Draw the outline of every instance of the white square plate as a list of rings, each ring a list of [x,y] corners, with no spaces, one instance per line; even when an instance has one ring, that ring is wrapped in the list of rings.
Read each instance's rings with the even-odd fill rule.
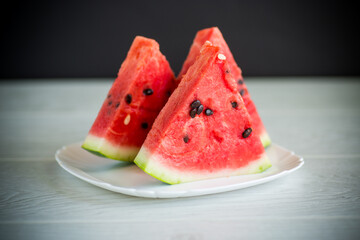
[[[174,185],[170,185],[162,182],[152,177],[144,172],[134,164],[103,158],[92,154],[81,148],[81,143],[75,143],[63,147],[56,152],[55,157],[60,166],[73,175],[89,183],[108,190],[120,193],[139,197],[154,198],[170,198],[195,196],[225,192],[244,188],[268,182],[293,172],[301,167],[304,163],[303,158],[286,149],[273,143],[266,151],[273,166],[262,173],[256,174],[221,178]]]

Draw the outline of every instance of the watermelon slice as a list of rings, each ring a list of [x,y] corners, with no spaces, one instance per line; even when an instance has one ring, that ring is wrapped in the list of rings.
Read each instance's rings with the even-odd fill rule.
[[[200,48],[206,41],[210,41],[215,45],[219,46],[226,57],[229,65],[230,70],[238,85],[238,90],[244,101],[247,109],[251,117],[254,130],[260,137],[265,148],[271,144],[271,139],[267,133],[262,121],[258,113],[254,103],[251,99],[250,95],[247,88],[242,76],[242,72],[235,61],[231,52],[220,31],[217,27],[214,27],[205,29],[199,31],[196,36],[191,47],[188,55],[179,74],[177,79],[177,83],[179,83],[184,75],[195,61],[200,52]]]
[[[243,101],[237,90],[236,82],[230,73],[226,58],[220,51],[219,47],[213,46],[210,42],[206,42],[203,47],[197,60],[189,69],[181,82],[157,117],[140,151],[134,161],[145,172],[162,181],[170,184],[174,184],[212,178],[244,174],[260,173],[271,166],[260,139],[258,135],[252,133],[252,127],[250,118]]]
[[[92,126],[82,146],[85,149],[98,155],[118,160],[133,161],[146,137],[156,117],[167,101],[168,97],[175,87],[175,82],[174,75],[164,55],[162,55],[159,49],[159,44],[154,40],[143,37],[137,36],[134,40],[125,60],[122,64],[117,77],[110,90],[95,121]]]

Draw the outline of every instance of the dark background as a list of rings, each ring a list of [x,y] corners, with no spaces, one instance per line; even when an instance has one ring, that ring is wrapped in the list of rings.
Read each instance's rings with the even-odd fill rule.
[[[222,32],[245,76],[258,76],[359,75],[359,60],[360,56],[358,30],[359,14],[354,2],[334,1],[193,1],[37,1],[10,1],[1,4],[0,39],[1,58],[0,78],[25,78],[114,77],[124,59],[134,37],[140,35],[153,38],[160,43],[161,50],[167,57],[175,73],[179,72],[196,32],[202,28],[218,26]]]

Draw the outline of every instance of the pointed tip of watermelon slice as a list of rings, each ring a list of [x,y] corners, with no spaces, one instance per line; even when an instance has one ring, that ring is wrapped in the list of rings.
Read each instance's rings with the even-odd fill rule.
[[[132,162],[136,156],[140,148],[136,147],[121,146],[114,146],[110,143],[106,141],[106,139],[90,135],[88,135],[81,147],[86,150],[98,156],[108,158],[115,160],[125,161]]]
[[[161,164],[161,157],[150,154],[148,150],[144,147],[142,147],[139,152],[134,161],[135,164],[144,171],[151,176],[163,182],[170,184],[176,184],[210,179],[217,178],[235,176],[241,175],[254,174],[263,172],[272,166],[272,165],[266,154],[263,154],[260,159],[251,163],[246,166],[239,169],[235,171],[232,169],[226,170],[222,170],[217,173],[195,172],[180,172],[173,169],[168,168],[165,164]]]

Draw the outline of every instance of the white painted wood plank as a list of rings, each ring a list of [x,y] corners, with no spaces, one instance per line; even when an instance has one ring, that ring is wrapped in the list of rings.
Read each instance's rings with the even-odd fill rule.
[[[58,166],[56,162],[39,161],[27,162],[0,162],[1,173],[0,178],[0,222],[31,222],[35,221],[52,222],[121,221],[125,222],[150,221],[187,221],[191,219],[195,222],[210,219],[220,219],[224,221],[229,221],[253,219],[284,219],[331,218],[340,219],[345,218],[360,219],[360,190],[358,186],[360,179],[360,159],[340,159],[306,159],[305,165],[298,171],[286,177],[258,186],[226,193],[189,198],[169,199],[148,199],[132,197],[108,191],[89,184],[71,175]]]
[[[360,143],[358,123],[360,116],[360,83],[359,78],[334,78],[327,81],[320,81],[322,78],[283,78],[279,81],[274,78],[257,78],[247,81],[253,97],[257,105],[264,122],[274,142],[278,143],[302,155],[352,155],[360,154],[358,147]],[[109,78],[88,82],[75,80],[48,82],[44,81],[7,83],[1,83],[0,88],[0,146],[0,158],[45,158],[53,155],[54,151],[63,145],[84,139],[91,125],[112,82]]]
[[[8,240],[15,239],[35,239],[39,240],[58,239],[76,240],[81,239],[93,240],[104,239],[119,239],[123,240],[130,239],[178,240],[216,240],[253,239],[301,240],[308,239],[317,239],[336,240],[340,239],[353,240],[358,240],[360,237],[360,232],[358,229],[360,223],[360,219],[319,219],[315,218],[307,219],[254,219],[230,220],[224,221],[216,218],[197,221],[192,218],[182,221],[169,221],[165,220],[155,221],[151,221],[151,215],[145,220],[134,222],[98,222],[86,223],[82,222],[78,223],[41,223],[19,224],[4,224],[0,225],[0,231]]]
[[[360,95],[359,97],[360,85],[360,78],[324,78],[311,77],[297,78],[285,78],[249,78],[247,84],[252,97],[260,111],[266,110],[273,111],[311,109],[319,110],[324,109],[359,109]],[[101,105],[112,83],[113,79],[101,79],[90,81],[83,81],[75,79],[67,79],[66,81],[56,80],[5,82],[0,83],[0,111],[30,111],[35,112],[40,111],[44,112],[83,111],[97,111]]]
[[[24,113],[10,113],[0,117],[0,135],[3,136],[0,140],[0,162],[2,158],[18,158],[27,159],[48,158],[54,155],[55,151],[64,145],[83,140],[91,126],[96,114],[90,113],[79,112],[70,114],[62,113],[40,113],[36,114]],[[263,119],[269,133],[273,141],[301,155],[353,155],[360,154],[360,129],[358,125],[360,121],[360,115],[344,116],[331,113],[327,114],[313,115],[303,110],[304,115],[301,116],[289,114],[282,114],[274,116],[264,115]]]
[[[111,84],[111,80],[103,79],[91,82],[73,81],[47,83],[43,81],[12,83],[0,83],[0,238],[13,239],[100,239],[110,235],[123,239],[235,239],[242,238],[269,239],[359,239],[360,203],[359,177],[360,165],[360,130],[358,126],[360,119],[360,78],[334,78],[323,81],[318,78],[259,78],[247,82],[254,100],[273,140],[299,154],[307,156],[305,166],[294,174],[267,184],[228,193],[183,199],[142,199],[110,192],[85,183],[62,170],[54,161],[53,154],[59,146],[84,139]]]
[[[305,109],[322,110],[329,110],[327,111],[342,109],[360,110],[360,95],[358,94],[360,90],[360,77],[352,78],[348,78],[340,77],[336,78],[318,77],[293,77],[289,78],[285,77],[267,77],[265,78],[253,78],[257,81],[249,81],[249,90],[254,101],[258,109],[261,110],[280,112],[284,110],[301,110]]]
[[[98,110],[106,96],[107,93],[111,86],[112,82],[110,79],[101,79],[97,81],[83,81],[69,79],[64,81],[49,80],[37,81],[27,81],[3,82],[0,86],[0,109],[2,112],[25,111],[29,111],[34,113],[39,112],[68,112],[81,111]]]
[[[302,116],[285,115],[273,116],[269,116],[265,115],[263,118],[264,122],[271,137],[274,142],[291,150],[301,155],[345,155],[360,154],[360,129],[358,125],[360,122],[360,115],[356,116],[347,116],[328,114],[315,115],[305,114]]]

